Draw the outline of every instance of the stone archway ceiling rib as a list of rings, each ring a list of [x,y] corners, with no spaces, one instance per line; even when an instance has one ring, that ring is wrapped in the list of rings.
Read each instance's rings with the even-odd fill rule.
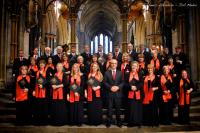
[[[120,25],[120,13],[117,5],[111,0],[88,0],[82,8],[81,16],[80,20],[81,24],[82,25],[84,30],[90,38],[94,37],[95,35],[100,33],[104,33],[112,37]]]

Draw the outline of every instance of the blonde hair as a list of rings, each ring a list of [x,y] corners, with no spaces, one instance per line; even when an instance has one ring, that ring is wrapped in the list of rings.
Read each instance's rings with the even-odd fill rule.
[[[103,76],[100,70],[100,68],[98,64],[96,63],[92,63],[91,65],[90,72],[92,72],[92,67],[95,65],[97,65],[97,73],[100,77],[100,82],[104,81],[103,80]]]
[[[78,72],[81,76],[82,74],[80,70],[80,67],[78,63],[75,63],[72,67],[71,72],[71,76],[74,76],[75,75],[74,71],[74,67],[78,66],[76,67],[78,67]]]
[[[127,55],[129,61],[129,54],[127,53],[123,53],[122,57],[122,61],[124,61],[124,59]]]

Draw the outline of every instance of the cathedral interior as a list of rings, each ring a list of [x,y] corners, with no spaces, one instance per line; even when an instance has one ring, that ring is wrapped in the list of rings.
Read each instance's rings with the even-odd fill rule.
[[[0,55],[0,88],[5,91],[12,82],[12,67],[14,59],[18,56],[18,51],[23,50],[27,59],[34,49],[38,46],[40,55],[43,55],[45,46],[50,46],[54,55],[55,49],[59,44],[65,48],[75,46],[78,54],[79,53],[83,52],[84,45],[89,45],[91,54],[96,53],[98,48],[98,44],[103,44],[103,50],[106,54],[114,50],[114,45],[119,45],[122,52],[126,52],[127,48],[127,44],[131,42],[134,46],[136,52],[141,44],[148,48],[154,45],[161,51],[162,51],[164,47],[168,47],[170,53],[175,53],[175,46],[181,46],[189,61],[188,68],[190,74],[195,84],[196,88],[200,88],[200,22],[200,15],[199,0],[1,0],[0,3]],[[197,116],[193,119],[200,119],[199,108],[195,110],[198,110],[193,114]],[[0,99],[3,97],[1,93]],[[199,107],[199,101],[197,101]],[[165,131],[167,128],[163,128]]]

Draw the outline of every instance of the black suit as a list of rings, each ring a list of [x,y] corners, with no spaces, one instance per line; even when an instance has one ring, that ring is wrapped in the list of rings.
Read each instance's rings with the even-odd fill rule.
[[[113,55],[113,59],[116,59],[118,62],[119,63],[121,64],[122,62],[122,53],[120,51],[117,56],[114,51]]]
[[[12,73],[15,74],[16,78],[19,74],[19,68],[24,65],[28,67],[29,65],[29,63],[27,59],[25,58],[23,58],[20,62],[20,58],[18,57],[16,58],[15,59],[13,65],[13,69]]]
[[[78,55],[76,54],[73,55],[72,52],[69,56],[70,65],[72,68],[73,64],[77,63],[77,59]]]
[[[53,56],[51,54],[49,55],[43,54],[45,55],[41,56],[41,59],[45,60],[47,64],[48,61],[48,58]]]
[[[120,71],[116,70],[116,79],[114,80],[112,75],[112,71],[110,70],[106,71],[106,72],[104,76],[104,83],[105,87],[108,91],[108,123],[110,124],[112,117],[112,112],[113,104],[115,104],[116,112],[116,116],[118,124],[119,123],[121,123],[120,117],[121,113],[120,109],[121,107],[121,99],[123,94],[122,91],[124,84],[124,82],[122,74]],[[116,92],[112,92],[111,89],[112,86],[118,86],[119,88],[120,89]]]
[[[58,63],[61,63],[61,57],[58,56],[58,54],[57,54],[52,57],[53,59],[53,63],[55,67]]]
[[[131,58],[131,61],[137,61],[138,59],[138,55],[135,50],[132,50],[129,54]]]

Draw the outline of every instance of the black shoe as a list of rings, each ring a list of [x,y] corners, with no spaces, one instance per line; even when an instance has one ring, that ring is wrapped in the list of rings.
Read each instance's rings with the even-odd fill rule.
[[[121,128],[123,126],[121,122],[119,122],[118,121],[117,126]]]
[[[110,123],[106,123],[106,127],[108,128],[112,125]]]

